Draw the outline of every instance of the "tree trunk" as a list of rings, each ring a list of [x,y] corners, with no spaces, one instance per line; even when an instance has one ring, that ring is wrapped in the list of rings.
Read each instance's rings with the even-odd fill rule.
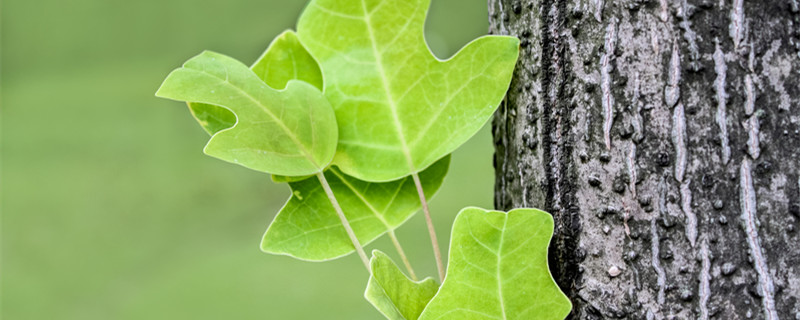
[[[520,60],[507,98],[496,115],[493,125],[496,148],[496,208],[504,210],[519,207],[540,207],[552,213],[557,224],[549,258],[554,277],[575,304],[571,319],[800,319],[800,237],[797,232],[800,203],[800,0],[568,0],[489,0],[491,33],[517,35],[522,41]]]

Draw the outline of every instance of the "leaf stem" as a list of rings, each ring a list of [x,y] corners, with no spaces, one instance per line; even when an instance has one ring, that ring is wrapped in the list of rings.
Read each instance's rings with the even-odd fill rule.
[[[414,172],[412,175],[423,209],[434,253],[438,271],[440,282],[444,280],[445,274],[444,266],[441,253],[439,246],[438,241],[426,198],[418,173]]]
[[[396,236],[394,230],[389,230],[388,233],[396,249],[407,269],[412,280],[419,281],[399,241]]]
[[[316,175],[322,185],[324,190],[333,206],[352,243],[365,266],[368,272],[371,272],[370,267],[369,260],[357,238],[353,230],[343,212],[329,185],[327,180],[322,172],[318,172]]]

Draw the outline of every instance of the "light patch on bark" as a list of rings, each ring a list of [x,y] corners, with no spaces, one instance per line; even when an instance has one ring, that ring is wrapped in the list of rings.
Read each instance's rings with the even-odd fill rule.
[[[594,16],[597,21],[600,22],[602,21],[602,14],[604,7],[604,0],[592,0],[594,8]]]
[[[731,21],[729,27],[729,34],[734,44],[734,48],[738,49],[739,45],[744,38],[745,30],[744,19],[744,5],[743,7],[744,0],[734,0],[733,5],[731,9],[730,17]]]
[[[724,54],[720,46],[718,39],[716,39],[716,48],[713,57],[715,64],[715,71],[717,76],[714,82],[716,93],[717,104],[716,121],[720,130],[720,140],[722,148],[722,157],[721,157],[723,164],[727,164],[730,159],[730,150],[727,127],[727,122],[726,107],[728,95],[726,92],[726,79],[727,67]]]
[[[755,109],[755,97],[756,99],[755,89],[751,75],[745,75],[745,93],[746,97],[745,104],[745,114],[748,116],[752,115]]]
[[[699,298],[700,320],[709,320],[709,315],[708,302],[711,295],[710,285],[711,277],[710,271],[711,267],[711,262],[707,239],[704,238],[701,242],[700,253],[701,266],[700,277],[700,283],[698,291]]]
[[[605,51],[601,59],[601,79],[602,103],[604,118],[603,128],[605,145],[607,150],[611,150],[611,130],[613,122],[614,112],[614,98],[611,89],[611,73],[613,66],[611,65],[617,40],[616,22],[613,18],[607,27],[605,36],[604,49]]]
[[[758,280],[759,290],[762,295],[762,304],[764,313],[767,320],[779,320],[775,307],[774,294],[774,286],[772,278],[768,268],[766,259],[763,255],[758,232],[757,204],[756,193],[753,184],[751,169],[751,160],[745,158],[742,162],[740,169],[740,198],[741,216],[746,235],[747,240],[754,266],[758,275]]]
[[[680,86],[679,86],[681,75],[681,70],[679,48],[677,41],[674,41],[673,45],[671,57],[668,72],[668,81],[665,87],[664,92],[665,101],[670,108],[676,105],[680,97]]]
[[[757,159],[760,155],[759,129],[760,125],[759,120],[757,115],[753,115],[746,119],[742,124],[748,134],[747,147],[747,152],[753,159]]]
[[[770,49],[766,52],[762,58],[763,72],[764,76],[768,78],[771,86],[779,95],[780,104],[778,108],[784,111],[789,111],[791,103],[791,98],[785,89],[783,79],[789,75],[791,71],[791,62],[781,59],[773,62],[775,53],[777,53],[781,46],[781,39],[772,41]]]
[[[750,118],[744,120],[742,124],[748,134],[747,147],[747,152],[753,159],[757,159],[760,155],[760,148],[759,135],[760,123],[757,115],[754,115],[755,109],[755,103],[756,95],[752,76],[747,74],[744,81],[745,85],[745,114]],[[752,73],[753,65],[754,56],[752,48],[749,59],[750,70]]]
[[[686,170],[688,153],[686,146],[686,124],[683,104],[679,104],[673,109],[672,128],[672,140],[676,157],[674,167],[674,177],[679,182],[683,182]]]
[[[659,209],[657,215],[651,221],[651,248],[652,256],[651,256],[653,268],[657,276],[657,282],[658,288],[657,301],[659,305],[664,304],[665,300],[666,274],[660,263],[660,239],[657,228],[657,221],[666,211],[666,183],[663,178],[662,178],[659,184],[660,197],[659,198]]]
[[[651,45],[655,54],[659,54],[660,53],[659,38],[658,33],[654,31],[652,32],[651,33]]]
[[[637,179],[636,160],[636,144],[631,143],[630,148],[627,159],[627,164],[629,175],[629,188],[631,192],[634,199],[637,197],[636,184]]]
[[[693,247],[695,246],[698,234],[697,227],[697,218],[693,211],[691,205],[692,197],[690,186],[692,180],[688,179],[680,185],[681,203],[681,208],[685,216],[686,220],[685,232],[691,246]]]
[[[651,256],[653,268],[657,275],[657,283],[659,288],[657,296],[657,302],[662,305],[665,301],[665,297],[666,275],[664,269],[661,267],[659,253],[660,239],[657,231],[657,227],[656,218],[651,221],[651,230],[652,242],[651,246],[652,256]]]
[[[634,76],[634,85],[632,101],[631,107],[632,117],[632,125],[634,130],[633,137],[634,142],[640,142],[644,139],[644,135],[643,120],[641,114],[642,108],[642,104],[640,100],[640,79],[639,72],[636,72]]]
[[[667,0],[659,0],[660,4],[660,13],[659,17],[663,22],[667,22],[669,17],[669,9]]]

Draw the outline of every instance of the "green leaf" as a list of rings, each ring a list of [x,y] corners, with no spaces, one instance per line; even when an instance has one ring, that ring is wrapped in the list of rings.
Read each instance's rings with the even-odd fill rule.
[[[217,53],[206,51],[186,62],[183,67],[172,72],[163,83],[156,96],[188,102],[197,102],[222,106],[237,114],[236,126],[214,133],[204,150],[206,154],[260,171],[289,176],[310,175],[321,171],[329,165],[336,149],[338,133],[336,120],[330,105],[318,89],[302,81],[293,80],[282,90],[273,89],[261,80],[253,71],[234,59]]]
[[[417,282],[413,281],[407,277],[387,255],[378,250],[374,250],[370,264],[372,272],[365,293],[365,298],[389,320],[416,320],[430,300],[436,293],[439,287],[438,283],[430,277]]]
[[[300,80],[308,83],[322,90],[322,76],[318,65],[299,41],[293,31],[287,30],[274,39],[262,55],[251,67],[255,74],[272,88],[284,89],[290,80]],[[236,121],[235,115],[225,108],[214,105],[189,102],[188,106],[192,114],[201,126],[211,135],[219,131],[232,127]]]
[[[465,208],[458,215],[453,226],[447,275],[439,291],[426,308],[420,318],[425,320],[440,319],[530,319],[545,320],[565,319],[571,308],[571,303],[560,290],[550,274],[547,261],[547,249],[553,233],[553,219],[548,213],[535,209],[514,209],[507,213],[476,208]]]
[[[309,83],[322,90],[322,76],[318,65],[299,41],[293,31],[287,30],[274,39],[259,59],[255,62],[251,68],[257,76],[272,88],[285,88],[290,80],[299,80]],[[199,124],[211,135],[222,130],[232,127],[236,121],[235,115],[227,109],[214,105],[188,102],[190,111]],[[280,176],[272,175],[272,181],[280,183],[298,181],[309,178],[314,175],[300,176]]]
[[[289,183],[293,193],[286,205],[280,211],[266,232],[261,244],[262,251],[275,254],[289,255],[299,259],[314,261],[322,261],[334,259],[349,254],[355,250],[334,210],[317,179],[307,179]],[[395,229],[406,221],[421,207],[415,185],[410,176],[395,181],[378,183],[365,182],[346,175],[335,167],[325,170],[325,176],[361,244],[365,245],[374,240],[387,231]],[[440,186],[449,166],[449,155],[419,174],[427,197],[433,196]]]
[[[254,64],[251,68],[256,74],[260,78],[270,86],[274,88],[285,88],[290,80],[300,80],[309,83],[322,91],[323,87],[323,80],[321,71],[318,64],[301,43],[293,31],[287,30],[280,35],[270,44],[268,48]]]
[[[430,51],[424,40],[423,27],[430,0],[312,0],[298,21],[298,37],[320,64],[325,82],[325,94],[334,108],[340,127],[339,145],[334,162],[343,172],[363,180],[374,181],[392,180],[420,171],[454,150],[476,133],[491,116],[501,101],[509,85],[518,54],[519,40],[513,37],[486,36],[472,42],[447,61],[438,60]]]

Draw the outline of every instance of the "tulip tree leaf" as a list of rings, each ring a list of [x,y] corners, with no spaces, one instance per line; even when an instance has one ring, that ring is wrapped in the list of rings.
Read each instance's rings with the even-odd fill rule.
[[[290,80],[300,80],[308,83],[322,90],[322,76],[318,65],[299,41],[294,32],[287,30],[275,38],[258,60],[251,66],[251,70],[270,87],[278,89],[284,89]],[[222,130],[232,127],[236,122],[236,116],[226,108],[214,105],[189,102],[188,106],[192,114],[198,122],[208,133],[212,135]]]
[[[424,39],[423,28],[430,0],[312,0],[298,21],[298,37],[320,64],[324,78],[325,94],[334,108],[340,127],[339,145],[334,162],[345,173],[366,181],[389,181],[420,171],[456,149],[476,133],[491,116],[503,98],[509,85],[518,54],[519,40],[513,37],[487,36],[475,40],[447,61],[438,60],[430,51]]]
[[[322,76],[318,65],[299,41],[294,32],[287,30],[274,39],[267,49],[257,61],[251,67],[255,74],[272,88],[284,89],[290,80],[300,80],[308,83],[322,90]],[[189,108],[192,114],[205,130],[210,134],[232,127],[236,121],[235,115],[227,109],[214,105],[189,102]]]
[[[547,261],[547,249],[553,233],[553,219],[548,213],[534,209],[515,209],[507,213],[476,208],[464,208],[454,221],[449,254],[449,263],[446,277],[439,291],[426,308],[420,318],[425,320],[442,319],[534,319],[545,320],[565,319],[571,308],[571,303],[560,290],[550,274]]]
[[[322,87],[321,76],[318,65],[299,42],[293,32],[287,30],[277,38],[251,68],[269,87],[282,88],[292,80],[308,81],[318,87]],[[355,196],[351,186],[363,188],[364,203],[347,206],[342,204],[346,211],[362,210],[360,213],[350,213],[358,216],[375,215],[370,206],[381,204],[381,196],[389,197],[395,194],[381,194],[382,190],[387,189],[398,191],[398,197],[394,198],[391,206],[385,208],[384,214],[407,217],[419,209],[419,201],[415,192],[413,197],[408,196],[408,183],[398,190],[399,182],[381,183],[366,183],[345,175],[335,169],[326,168],[326,177],[331,180],[331,187],[335,195],[341,199]],[[302,183],[295,183],[309,178],[310,176],[294,176],[272,175],[273,182],[289,182],[294,195],[283,211],[284,217],[309,190],[314,190],[313,198],[319,201],[316,206],[303,205],[292,217],[296,219],[312,218],[322,212],[326,215],[335,217],[333,210],[317,179],[310,179]],[[234,114],[227,109],[215,105],[199,103],[189,103],[190,110],[204,129],[212,135],[233,125],[236,120]],[[438,165],[434,165],[427,174],[420,175],[424,185],[430,188],[429,196],[435,193],[446,174],[449,162],[449,158]],[[327,255],[322,251],[315,257],[305,257],[310,260],[325,260],[346,254],[353,250],[348,237],[340,238],[344,246],[335,247],[339,250]],[[284,222],[294,222],[285,219],[281,215],[271,229],[278,233],[290,226]],[[362,231],[355,225],[358,234],[364,233],[373,239],[386,231]],[[349,184],[332,182],[341,180],[337,176],[345,176]],[[340,222],[336,219],[331,227],[340,227]],[[297,237],[297,241],[307,241],[306,237]],[[392,229],[403,222],[394,221]],[[266,250],[279,251],[267,245]],[[272,71],[276,72],[280,76],[271,76]],[[278,253],[291,254],[291,250]],[[278,69],[287,69],[295,71],[289,72]],[[284,243],[283,246],[290,246],[292,243]],[[375,224],[365,224],[371,228]]]
[[[308,179],[289,183],[293,193],[287,203],[278,214],[267,230],[261,244],[262,251],[275,254],[289,255],[299,259],[314,261],[322,261],[334,259],[348,254],[354,251],[353,245],[317,179]],[[325,175],[344,213],[351,225],[360,243],[365,245],[374,240],[387,231],[393,230],[402,224],[421,208],[416,188],[411,176],[389,182],[374,183],[362,181],[344,174],[334,166],[325,171]],[[449,166],[449,155],[419,174],[426,196],[431,198],[440,187]]]
[[[336,120],[330,105],[318,89],[302,81],[290,81],[284,90],[274,90],[243,64],[222,54],[206,51],[186,62],[184,66],[173,71],[164,82],[156,95],[164,98],[223,106],[237,115],[236,126],[214,133],[204,150],[206,154],[253,169],[280,175],[297,176],[313,174],[322,171],[330,163],[336,148],[338,134]]]
[[[413,281],[407,277],[387,255],[378,250],[374,250],[370,261],[371,273],[365,293],[365,298],[389,320],[416,320],[430,300],[436,293],[439,287],[438,283],[430,277],[420,281]]]

